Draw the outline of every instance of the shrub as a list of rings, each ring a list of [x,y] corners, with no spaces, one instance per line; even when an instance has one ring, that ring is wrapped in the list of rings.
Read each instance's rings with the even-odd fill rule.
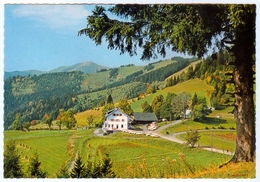
[[[191,145],[191,147],[195,147],[193,146],[199,141],[200,137],[199,133],[196,129],[195,131],[188,131],[186,135],[186,140],[188,145]]]
[[[225,129],[225,127],[220,125],[218,128],[219,129]]]

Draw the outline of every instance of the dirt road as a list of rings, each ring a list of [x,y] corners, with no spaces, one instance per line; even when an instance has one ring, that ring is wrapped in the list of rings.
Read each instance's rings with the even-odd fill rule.
[[[172,122],[157,129],[153,131],[148,131],[145,126],[144,128],[144,132],[147,134],[151,133],[151,134],[159,136],[161,138],[172,141],[178,143],[183,144],[187,143],[186,142],[175,137],[178,135],[186,133],[186,131],[184,132],[180,132],[169,135],[165,135],[160,133],[162,130],[170,127],[181,123],[183,121],[181,120],[175,120],[177,121],[172,121]],[[196,145],[193,147],[199,147],[199,148],[213,152],[221,153],[224,154],[228,155],[232,155],[235,154],[229,151],[222,150],[210,147],[200,146]],[[203,131],[205,130],[201,130],[199,131]],[[216,130],[215,128],[214,132]]]

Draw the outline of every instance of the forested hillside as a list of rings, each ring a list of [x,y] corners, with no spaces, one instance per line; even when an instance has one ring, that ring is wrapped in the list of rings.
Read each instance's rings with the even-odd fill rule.
[[[17,76],[6,79],[4,85],[4,128],[7,130],[15,119],[15,115],[19,113],[21,117],[21,123],[30,122],[33,120],[41,120],[45,114],[51,115],[55,120],[59,113],[59,109],[69,110],[70,108],[75,113],[101,106],[106,104],[108,93],[112,95],[114,101],[116,102],[124,98],[128,99],[137,97],[144,92],[152,85],[155,87],[161,85],[171,86],[185,80],[196,78],[206,79],[207,83],[216,85],[216,91],[225,89],[223,85],[220,81],[224,72],[222,72],[228,68],[223,66],[225,61],[229,58],[226,54],[223,58],[215,61],[205,60],[198,64],[195,69],[188,69],[188,72],[184,72],[178,77],[168,77],[188,66],[192,61],[196,61],[197,59],[172,58],[171,60],[161,61],[155,63],[151,63],[146,66],[124,65],[120,67],[111,69],[103,69],[94,74],[85,74],[80,71],[52,73],[40,75]],[[220,95],[216,93],[215,96]]]

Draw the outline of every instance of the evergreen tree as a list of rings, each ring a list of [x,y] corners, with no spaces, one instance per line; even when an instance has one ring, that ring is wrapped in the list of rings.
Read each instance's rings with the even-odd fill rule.
[[[198,103],[198,98],[196,93],[195,93],[192,99],[191,108],[193,109],[195,105],[199,104]]]
[[[20,130],[21,128],[21,117],[19,113],[18,112],[15,116],[15,119],[12,124],[12,129],[15,130]]]
[[[144,101],[141,105],[142,112],[153,112],[153,109],[152,108],[147,101]]]
[[[56,177],[59,178],[68,178],[71,176],[69,174],[67,165],[62,165],[58,172],[56,173]]]
[[[107,104],[113,104],[113,99],[110,93],[107,98]]]
[[[4,169],[3,167],[4,178],[20,178],[24,177],[24,175],[22,171],[22,167],[20,159],[20,156],[17,149],[16,148],[16,144],[14,140],[12,139],[7,141],[6,142],[4,152]]]
[[[255,56],[256,28],[256,4],[219,4],[215,5],[211,4],[149,4],[145,5],[127,4],[120,4],[107,8],[110,14],[125,18],[117,19],[111,19],[107,13],[105,8],[97,5],[92,15],[87,17],[87,27],[79,31],[79,35],[87,35],[99,46],[104,38],[108,43],[108,49],[117,49],[122,53],[129,53],[130,56],[137,54],[137,48],[140,47],[143,51],[141,57],[142,60],[148,60],[159,55],[165,56],[167,47],[175,51],[201,57],[207,53],[209,47],[217,48],[221,50],[226,49],[234,55],[234,60],[230,64],[234,65],[232,81],[235,87],[234,93],[235,99],[234,115],[236,122],[237,130],[236,151],[231,161],[235,162],[246,161],[255,161],[256,157],[255,116],[254,101],[253,97],[254,93]],[[206,69],[212,69],[207,66]],[[216,53],[211,56],[216,56]]]
[[[161,107],[160,113],[160,117],[163,118],[167,118],[165,119],[169,120],[173,119],[173,111],[172,106],[173,100],[176,95],[177,94],[172,93],[168,93]]]
[[[28,132],[31,125],[31,123],[30,122],[26,122],[23,124],[23,128],[25,128]]]
[[[34,156],[31,159],[29,163],[28,170],[27,169],[27,174],[28,176],[26,177],[33,178],[46,178],[47,176],[47,172],[43,171],[40,167],[41,166],[41,162],[39,161],[39,157],[37,152],[34,152]]]
[[[70,177],[73,178],[84,178],[86,175],[86,170],[85,165],[82,161],[82,158],[80,154],[78,153],[77,153],[73,166],[72,170],[70,172]]]

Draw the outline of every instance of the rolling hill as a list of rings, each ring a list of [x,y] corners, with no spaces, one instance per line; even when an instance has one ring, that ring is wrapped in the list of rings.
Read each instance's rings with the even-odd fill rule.
[[[168,60],[151,63],[146,66],[125,65],[117,68],[108,69],[105,67],[96,65],[95,63],[87,62],[65,67],[56,68],[53,72],[39,75],[32,75],[11,77],[5,80],[4,105],[4,128],[7,129],[15,119],[15,115],[19,113],[20,114],[22,123],[34,120],[41,120],[44,114],[52,114],[54,120],[59,115],[59,109],[63,109],[65,110],[72,109],[76,112],[79,112],[91,109],[100,106],[100,103],[105,101],[109,92],[112,96],[114,101],[116,102],[125,97],[129,99],[137,97],[140,93],[144,93],[149,85],[155,85],[160,86],[168,76],[184,68],[191,63],[189,60],[183,58],[183,60]],[[87,74],[81,71],[89,71],[100,69],[97,73],[89,73]]]
[[[10,77],[17,76],[17,75],[22,76],[35,75],[39,75],[48,73],[63,72],[80,71],[84,73],[89,74],[95,73],[100,70],[103,69],[109,69],[109,67],[99,65],[93,62],[81,62],[83,63],[78,63],[73,65],[67,66],[63,66],[53,69],[49,71],[31,70],[19,71],[15,71],[9,72],[5,71],[4,75],[4,79],[6,79]]]
[[[57,68],[50,71],[49,71],[50,73],[57,72],[66,72],[77,71],[81,71],[81,72],[90,74],[91,73],[95,73],[100,70],[103,69],[109,69],[109,67],[104,66],[96,64],[97,63],[91,62],[81,62],[83,63],[79,63],[69,66],[62,66]]]

